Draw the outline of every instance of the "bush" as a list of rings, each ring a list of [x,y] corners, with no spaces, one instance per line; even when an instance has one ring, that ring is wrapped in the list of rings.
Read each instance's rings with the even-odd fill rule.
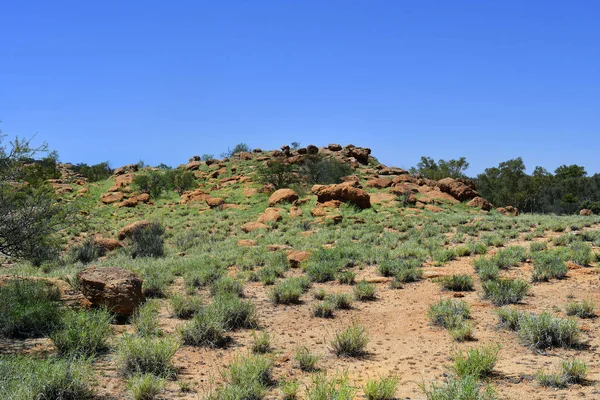
[[[573,242],[569,247],[571,254],[571,260],[576,264],[583,266],[588,266],[594,259],[594,257],[591,246],[589,244],[582,242]]]
[[[158,199],[162,193],[168,190],[172,185],[170,171],[163,171],[151,170],[144,173],[135,175],[133,179],[133,187],[140,192],[149,194],[151,198]]]
[[[122,374],[128,376],[148,373],[160,377],[167,378],[173,376],[176,371],[170,360],[175,354],[179,346],[177,342],[169,338],[156,338],[138,337],[126,335],[122,337],[117,349],[117,363]]]
[[[337,333],[331,343],[331,345],[335,353],[339,357],[358,357],[364,355],[366,352],[366,346],[369,340],[365,328],[355,322],[343,331]]]
[[[258,354],[263,354],[267,353],[271,351],[271,338],[268,332],[264,332],[260,335],[257,335],[256,332],[252,332],[253,339],[252,348],[252,352]]]
[[[426,396],[427,400],[496,400],[495,392],[490,386],[482,387],[478,382],[476,378],[472,376],[468,376],[462,379],[450,378],[444,384],[440,385],[433,383],[428,389],[425,385],[421,385],[422,390]]]
[[[270,291],[269,296],[271,300],[276,304],[296,304],[300,303],[300,298],[304,291],[301,285],[296,281],[289,279],[280,282]]]
[[[355,286],[353,291],[355,299],[359,301],[368,301],[375,300],[376,296],[375,295],[376,289],[374,285],[366,282],[364,279]]]
[[[560,371],[556,373],[546,373],[544,370],[540,371],[536,374],[536,378],[541,386],[546,386],[562,388],[566,387],[570,384],[580,383],[581,384],[585,383],[585,376],[587,375],[588,369],[587,365],[583,362],[579,360],[566,360],[561,363]]]
[[[129,390],[134,400],[152,400],[158,398],[159,394],[165,389],[165,379],[157,377],[151,374],[142,374],[140,375],[134,375],[128,379],[127,384]]]
[[[566,304],[565,309],[567,316],[577,316],[581,318],[592,318],[596,317],[595,310],[595,303],[591,300],[585,300],[581,302],[571,302]]]
[[[337,279],[340,284],[343,284],[352,285],[355,283],[355,279],[356,275],[354,272],[350,271],[343,271],[336,274],[337,278]]]
[[[452,275],[446,276],[440,279],[440,284],[444,290],[457,291],[470,291],[474,290],[473,285],[473,280],[470,276],[466,275]]]
[[[313,354],[305,347],[301,347],[296,350],[294,359],[298,364],[299,368],[303,371],[308,372],[312,372],[317,370],[316,365],[320,359],[320,356]]]
[[[518,279],[501,279],[499,278],[495,280],[489,280],[482,282],[482,286],[484,293],[484,298],[490,300],[494,305],[499,306],[510,304],[517,304],[523,299],[529,290],[529,286],[525,281]]]
[[[477,379],[490,376],[491,373],[497,361],[500,346],[487,346],[485,347],[468,349],[466,352],[460,351],[456,354],[453,369],[457,376],[461,378],[471,376]]]
[[[212,348],[225,347],[230,340],[225,334],[225,329],[222,321],[219,315],[209,309],[199,310],[190,322],[180,328],[184,345],[201,346]]]
[[[60,295],[58,289],[47,281],[39,280],[13,279],[0,288],[0,337],[19,338],[38,337],[47,335],[60,324],[61,310],[59,301]]]
[[[367,400],[391,400],[395,398],[395,394],[399,383],[399,379],[395,377],[384,377],[384,378],[368,380],[363,388]]]
[[[162,257],[164,254],[164,241],[163,236],[166,230],[158,223],[155,222],[148,225],[141,226],[132,232],[132,254],[133,258],[140,257]]]
[[[534,348],[541,349],[555,347],[575,347],[579,344],[580,330],[575,321],[570,319],[563,319],[555,317],[546,312],[539,315],[529,314],[522,314],[519,320],[518,335],[523,343]]]
[[[189,319],[191,318],[202,309],[203,305],[202,298],[195,296],[188,296],[177,294],[173,294],[170,298],[170,305],[173,313],[177,318],[184,319]]]
[[[332,304],[335,309],[343,309],[347,310],[352,308],[352,301],[351,297],[347,294],[343,293],[335,293],[326,297],[326,301]]]
[[[84,264],[87,264],[101,257],[105,254],[105,247],[95,244],[93,240],[86,240],[86,241],[80,245],[73,247],[70,251],[69,257],[69,261],[73,263],[80,262]]]
[[[568,269],[564,261],[557,252],[542,252],[537,254],[534,260],[534,269],[532,279],[534,282],[543,281],[547,281],[553,278],[563,278],[567,275]]]
[[[214,282],[211,287],[211,293],[214,297],[219,294],[232,294],[243,298],[243,289],[244,281],[227,276],[223,276]]]
[[[249,329],[256,328],[257,324],[256,313],[254,304],[249,301],[244,301],[234,295],[228,294],[224,294],[216,297],[210,307],[211,312],[215,312],[226,330],[232,330],[245,328]]]
[[[306,400],[354,400],[354,391],[349,382],[347,374],[339,375],[329,380],[327,378],[326,374],[321,373],[313,375],[311,385],[307,388],[306,395]]]
[[[70,357],[81,357],[88,358],[102,353],[108,349],[107,340],[112,333],[112,329],[110,325],[113,319],[112,315],[106,310],[95,310],[90,312],[83,310],[78,311],[69,311],[63,317],[61,323],[61,327],[53,332],[50,336],[59,354]]]
[[[434,325],[441,326],[449,330],[452,337],[458,341],[462,341],[472,339],[473,335],[472,331],[472,327],[468,320],[470,317],[470,308],[466,302],[462,301],[457,301],[450,299],[445,300],[441,300],[437,303],[431,305],[428,314]]]
[[[131,319],[131,323],[135,329],[138,336],[161,336],[162,332],[160,329],[160,323],[158,318],[160,306],[160,304],[156,301],[149,301],[137,308]]]
[[[48,358],[44,359],[13,355],[0,355],[0,398],[14,400],[46,399],[75,400],[90,400],[95,398],[92,379],[93,373],[88,361],[80,360]]]
[[[283,380],[280,385],[280,389],[282,396],[282,400],[295,400],[298,398],[297,393],[301,384],[296,380]]]
[[[301,174],[309,185],[322,184],[336,184],[342,182],[342,177],[353,174],[353,170],[349,165],[331,157],[325,157],[319,153],[314,155],[310,155],[305,157],[303,165],[300,172]]]
[[[323,301],[318,303],[313,306],[313,316],[323,318],[333,318],[334,316],[334,311],[335,307],[334,306],[331,302],[327,301]]]
[[[259,167],[258,172],[258,178],[260,183],[273,185],[275,189],[288,188],[298,182],[298,169],[295,165],[286,163],[278,160],[270,160],[266,166]]]
[[[511,267],[516,267],[522,262],[526,260],[527,251],[524,247],[516,246],[511,246],[507,248],[500,250],[491,257],[492,261],[501,269],[507,269]]]
[[[519,329],[520,325],[520,321],[523,313],[514,308],[510,307],[502,307],[496,311],[501,325],[511,330],[515,331]]]
[[[181,195],[186,191],[194,189],[196,187],[196,183],[194,174],[190,171],[186,171],[179,169],[171,171],[170,176],[174,190],[180,195]]]
[[[499,268],[491,259],[484,257],[480,257],[475,260],[473,264],[475,270],[479,276],[482,282],[489,280],[494,280],[498,279],[499,273]]]
[[[91,183],[99,181],[108,179],[112,175],[113,171],[110,167],[108,161],[95,164],[90,166],[84,163],[79,163],[72,166],[71,169],[75,172],[81,175],[85,178]]]

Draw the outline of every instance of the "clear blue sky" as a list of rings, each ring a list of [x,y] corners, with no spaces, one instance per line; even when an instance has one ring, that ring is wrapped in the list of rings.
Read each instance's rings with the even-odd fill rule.
[[[337,143],[372,147],[374,155],[385,164],[410,167],[424,154],[436,158],[468,157],[471,175],[507,159],[522,156],[529,170],[540,164],[551,170],[562,164],[578,163],[591,172],[600,172],[600,1],[459,1],[280,0],[276,1],[3,1],[0,11],[0,125],[6,135],[36,136],[58,151],[62,161],[94,163],[109,160],[114,167],[141,159],[148,163],[178,165],[194,154],[218,154],[240,142],[269,150],[297,140],[303,145]]]

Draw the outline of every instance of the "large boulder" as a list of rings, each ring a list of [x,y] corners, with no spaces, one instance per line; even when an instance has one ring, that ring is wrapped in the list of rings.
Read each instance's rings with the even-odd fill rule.
[[[329,144],[327,148],[328,148],[328,150],[335,152],[340,151],[342,150],[342,146],[339,144]]]
[[[366,186],[369,187],[381,189],[386,188],[392,185],[392,180],[387,178],[378,178],[374,179],[371,179],[366,182]]]
[[[311,189],[313,194],[317,195],[317,202],[322,203],[332,200],[338,200],[344,202],[350,202],[361,208],[371,208],[370,195],[361,189],[353,187],[350,183],[340,183],[342,184],[324,185],[314,185]]]
[[[130,316],[135,310],[144,300],[142,289],[143,280],[136,274],[126,269],[115,267],[107,267],[101,268],[95,267],[91,267],[78,273],[77,277],[82,294],[96,307],[106,307],[110,310],[123,316]]]
[[[276,222],[281,221],[282,217],[278,210],[274,208],[267,208],[264,213],[259,216],[257,220],[257,222],[262,223],[272,222]]]
[[[268,229],[268,227],[266,224],[258,222],[249,222],[241,226],[242,230],[247,233],[262,229]]]
[[[92,238],[92,244],[97,247],[99,247],[105,250],[106,251],[112,251],[118,248],[119,248],[123,247],[119,240],[111,238],[106,238],[98,236],[96,236]]]
[[[462,181],[451,178],[444,178],[437,182],[438,186],[441,191],[449,194],[459,201],[464,201],[471,200],[479,196],[472,186],[469,185]]]
[[[479,208],[485,211],[490,211],[493,207],[493,205],[485,199],[479,196],[474,198],[468,203],[467,202],[467,206],[477,208]]]
[[[225,203],[224,199],[216,197],[208,197],[206,200],[207,205],[212,208],[216,208],[223,205]]]
[[[131,237],[134,233],[136,231],[144,228],[151,225],[152,223],[151,221],[147,220],[140,220],[125,226],[119,231],[118,236],[119,240],[123,240],[128,237]]]
[[[348,157],[352,157],[354,158],[360,163],[365,165],[368,164],[369,156],[371,152],[371,149],[367,148],[355,147],[353,147],[348,149],[347,154]]]
[[[113,176],[117,176],[122,175],[129,172],[134,172],[138,171],[139,168],[139,164],[129,164],[116,168],[113,172]]]
[[[111,204],[116,202],[120,202],[124,197],[124,194],[120,192],[109,192],[111,193],[106,193],[101,196],[101,199],[102,203],[107,204]]]
[[[519,211],[516,207],[508,205],[509,206],[501,207],[497,208],[496,211],[501,214],[503,215],[512,216],[517,216],[519,215]]]
[[[268,204],[269,207],[272,207],[280,203],[292,203],[298,200],[299,198],[298,194],[294,190],[285,188],[284,189],[280,189],[276,191],[269,197]]]
[[[289,253],[287,257],[290,267],[295,268],[297,268],[305,261],[310,257],[311,253],[310,251],[300,251],[294,250]]]
[[[579,214],[582,216],[589,216],[593,215],[593,211],[589,209],[582,209]]]
[[[185,170],[192,171],[198,170],[202,164],[202,162],[198,160],[193,160],[191,161],[185,165]]]
[[[187,203],[203,201],[204,201],[211,197],[200,189],[194,189],[196,190],[184,192],[181,196],[181,200],[180,203],[183,204],[187,204]]]

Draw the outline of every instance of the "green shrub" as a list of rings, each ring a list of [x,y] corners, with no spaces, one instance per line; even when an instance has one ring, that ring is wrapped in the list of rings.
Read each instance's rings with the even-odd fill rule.
[[[180,332],[182,336],[183,343],[187,345],[208,347],[213,348],[217,348],[226,346],[230,339],[225,335],[225,329],[220,316],[210,309],[202,309],[195,314],[191,321],[181,327]]]
[[[172,186],[175,191],[180,195],[181,195],[186,191],[194,189],[196,185],[195,177],[193,172],[180,169],[176,169],[170,172],[170,177],[172,182]]]
[[[334,338],[331,343],[333,350],[338,357],[358,357],[364,355],[366,352],[366,346],[369,340],[365,328],[355,322],[346,329],[335,334]]]
[[[308,372],[316,371],[318,369],[316,366],[320,359],[320,356],[311,353],[307,347],[299,347],[296,351],[294,359],[298,364],[299,368],[303,371]]]
[[[163,236],[166,230],[157,222],[141,226],[132,232],[132,255],[134,258],[139,257],[162,257],[164,254],[164,241]]]
[[[395,398],[395,394],[400,380],[396,377],[384,377],[379,379],[371,379],[367,381],[363,388],[367,400],[391,400]]]
[[[433,383],[430,387],[426,387],[424,384],[420,387],[426,396],[427,400],[493,400],[497,399],[495,392],[491,386],[482,387],[474,376],[468,376],[462,379],[450,377],[445,383],[440,385]]]
[[[442,265],[448,262],[456,259],[456,254],[454,250],[452,249],[438,249],[433,252],[432,257],[436,264],[441,265]]]
[[[500,250],[492,256],[492,261],[501,269],[507,269],[511,267],[516,267],[522,262],[526,260],[527,251],[524,247],[516,246],[511,246],[504,249]]]
[[[269,298],[276,304],[296,304],[300,303],[300,296],[304,293],[304,289],[297,280],[293,280],[293,278],[291,278],[280,282],[271,290],[269,294]]]
[[[298,182],[298,168],[293,164],[289,164],[279,160],[271,160],[264,166],[258,167],[258,179],[260,183],[274,185],[275,189],[288,188]]]
[[[177,342],[169,338],[158,338],[138,337],[126,335],[122,337],[117,349],[117,364],[122,374],[128,376],[147,373],[166,378],[174,375],[176,371],[171,361],[179,346]]]
[[[249,329],[256,328],[257,324],[256,312],[254,304],[249,301],[245,301],[234,295],[228,294],[224,294],[216,296],[210,307],[211,312],[215,312],[226,330],[244,329],[243,328]]]
[[[271,351],[271,338],[268,332],[264,332],[259,335],[254,332],[252,333],[253,339],[252,348],[252,352],[258,354],[263,354],[267,353]]]
[[[354,173],[351,166],[332,157],[325,157],[320,154],[316,154],[306,156],[300,172],[301,175],[309,185],[322,184],[324,185],[342,183],[341,177],[351,175]]]
[[[518,279],[503,279],[499,278],[495,280],[489,280],[482,282],[482,286],[484,293],[483,297],[490,300],[494,305],[499,306],[510,304],[517,304],[523,299],[529,290],[529,286],[525,281]]]
[[[73,263],[80,262],[84,264],[87,264],[101,257],[105,254],[105,249],[103,246],[96,244],[93,239],[89,239],[84,242],[80,245],[75,246],[71,249],[68,257],[69,261]]]
[[[177,318],[184,319],[189,319],[191,318],[202,309],[203,305],[202,299],[197,296],[189,296],[177,294],[172,294],[170,298],[170,305],[173,313]]]
[[[61,309],[59,301],[60,294],[57,288],[48,282],[40,280],[12,279],[0,288],[0,337],[17,338],[40,337],[48,334],[59,325],[61,316]]]
[[[343,309],[347,310],[352,308],[352,299],[350,295],[343,293],[333,293],[326,297],[326,301],[332,304],[335,309]]]
[[[140,192],[149,194],[154,199],[158,199],[162,193],[168,190],[172,185],[170,171],[159,171],[151,170],[140,174],[136,174],[133,179],[133,187]]]
[[[489,280],[493,280],[498,279],[499,273],[499,267],[490,259],[486,257],[479,257],[473,262],[474,267],[482,282]]]
[[[306,392],[306,400],[354,400],[354,390],[350,384],[347,374],[339,375],[328,380],[326,374],[322,373],[312,375],[312,381]]]
[[[440,279],[440,284],[444,290],[457,291],[470,291],[474,290],[473,284],[474,286],[473,280],[470,276],[466,275],[452,275],[446,276]]]
[[[529,314],[522,314],[519,321],[518,335],[523,343],[534,348],[541,349],[555,347],[575,347],[579,344],[580,330],[575,320],[565,319],[555,317],[546,312],[539,315]]]
[[[529,256],[533,258],[536,254],[537,253],[541,252],[547,249],[547,242],[535,242],[530,244],[529,252]]]
[[[441,326],[448,329],[452,328],[461,320],[465,320],[470,318],[470,308],[468,304],[461,300],[445,299],[447,300],[441,300],[437,303],[431,305],[428,314],[434,325]]]
[[[57,359],[52,357],[41,359],[16,355],[0,355],[0,398],[10,400],[52,399],[69,400],[90,400],[95,398],[92,379],[93,373],[89,362],[81,359]]]
[[[364,280],[362,280],[355,286],[353,291],[355,299],[359,301],[368,301],[375,300],[376,296],[375,295],[376,289],[374,285],[369,283]]]
[[[59,354],[70,357],[91,357],[102,353],[108,349],[107,339],[113,333],[110,325],[113,319],[112,315],[106,310],[95,310],[90,312],[83,310],[78,311],[70,311],[64,314],[62,319],[60,328],[52,332],[50,336]]]
[[[569,316],[577,316],[581,318],[593,318],[596,316],[595,311],[595,303],[591,300],[583,300],[582,302],[578,302],[574,301],[566,304],[565,307],[566,314]]]
[[[355,279],[356,275],[354,272],[350,271],[341,271],[343,272],[338,272],[336,276],[337,277],[337,281],[341,284],[353,285],[355,283]]]
[[[132,376],[127,380],[127,385],[133,399],[136,400],[150,400],[157,399],[160,394],[164,389],[165,385],[165,379],[157,377],[151,374],[141,374]]]
[[[251,355],[246,357],[237,357],[224,374],[227,384],[218,390],[212,398],[220,400],[242,400],[246,399],[251,400],[258,400],[263,398],[267,390],[272,384],[272,374],[273,364],[272,360],[264,356],[255,355]]]
[[[336,275],[339,270],[339,266],[331,262],[327,263],[311,263],[309,259],[309,263],[306,268],[306,272],[311,279],[316,282],[326,282],[334,280]]]
[[[312,312],[313,310],[313,316],[323,318],[333,318],[334,316],[334,312],[335,306],[329,301],[321,301],[323,302],[316,303],[313,307]]]
[[[421,267],[411,267],[407,268],[398,269],[395,273],[395,281],[400,283],[404,283],[415,282],[421,280],[423,275],[423,271]]]
[[[588,266],[594,259],[594,257],[591,246],[589,244],[582,242],[573,242],[569,247],[571,254],[571,260],[576,264],[583,266]]]
[[[158,318],[159,315],[160,305],[157,301],[148,301],[137,309],[130,320],[138,336],[161,336],[162,332],[160,329],[160,322]]]
[[[91,183],[100,181],[108,179],[112,175],[113,171],[110,167],[108,161],[89,166],[84,163],[79,163],[72,166],[71,169],[75,172],[81,175],[85,178]]]
[[[522,317],[523,313],[512,307],[502,307],[496,311],[501,325],[511,330],[515,331],[519,329],[521,317]]]
[[[537,254],[534,260],[534,269],[532,279],[534,282],[543,281],[547,281],[553,278],[563,278],[567,275],[568,269],[563,259],[559,258],[556,252],[542,252]]]
[[[242,280],[237,279],[227,276],[223,276],[213,282],[210,290],[212,295],[215,296],[219,294],[233,294],[243,298],[243,288],[244,284]]]
[[[322,289],[318,289],[313,292],[313,298],[317,300],[324,300],[327,295],[326,290],[321,288]]]
[[[490,376],[498,358],[499,346],[490,346],[469,349],[466,352],[460,351],[455,355],[453,370],[458,377],[463,378],[469,376],[475,377],[477,379]]]
[[[143,292],[146,297],[153,298],[162,298],[166,297],[169,284],[173,282],[173,277],[171,271],[166,269],[158,269],[146,268],[141,271],[143,281]]]
[[[301,384],[296,380],[283,380],[280,384],[280,391],[282,395],[282,400],[297,400],[298,397],[297,393]]]
[[[540,371],[536,374],[536,378],[541,386],[546,386],[562,388],[566,387],[570,384],[577,384],[575,383],[583,384],[588,371],[588,367],[583,361],[577,360],[564,360],[561,364],[560,372],[554,373],[546,373],[544,370]]]

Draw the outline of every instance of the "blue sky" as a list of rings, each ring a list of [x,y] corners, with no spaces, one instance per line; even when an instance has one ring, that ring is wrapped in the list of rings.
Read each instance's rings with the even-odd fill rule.
[[[132,162],[179,164],[196,154],[218,154],[240,142],[268,150],[296,140],[302,144],[350,143],[373,148],[373,154],[386,164],[410,168],[423,155],[444,159],[467,156],[471,175],[507,159],[522,156],[530,171],[537,164],[552,170],[562,164],[580,163],[590,172],[600,172],[600,1],[350,1],[127,1],[21,1],[3,2],[0,14],[0,126],[6,135],[36,136],[58,151],[62,161],[94,163],[109,160],[114,167]]]

